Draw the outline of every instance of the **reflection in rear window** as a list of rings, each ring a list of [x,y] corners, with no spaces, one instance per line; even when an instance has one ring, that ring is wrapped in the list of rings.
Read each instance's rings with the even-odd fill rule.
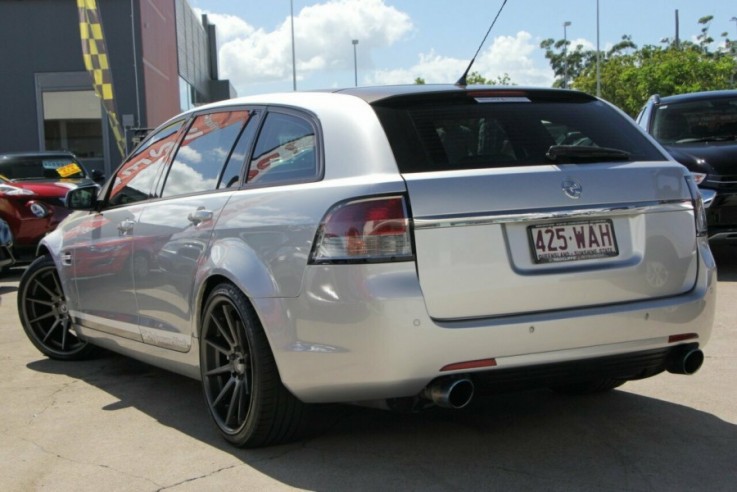
[[[384,127],[397,159],[401,172],[420,172],[550,164],[545,155],[552,145],[591,146],[619,149],[631,153],[631,160],[662,160],[663,156],[636,128],[621,115],[600,101],[562,101],[508,100],[457,98],[452,101],[437,101],[430,103],[426,100],[413,104],[402,100],[400,105],[395,101],[374,107]]]

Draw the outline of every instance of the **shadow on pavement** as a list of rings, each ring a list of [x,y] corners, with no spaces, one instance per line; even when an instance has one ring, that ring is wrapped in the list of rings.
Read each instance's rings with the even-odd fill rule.
[[[361,490],[381,488],[385,490],[497,490],[501,489],[592,490],[729,490],[737,478],[734,458],[737,454],[737,427],[712,415],[688,407],[626,392],[627,383],[622,389],[598,396],[570,397],[542,391],[479,398],[463,411],[432,409],[419,414],[399,414],[347,406],[325,406],[324,420],[332,423],[310,439],[287,445],[255,450],[235,449],[220,439],[201,399],[199,383],[111,353],[96,360],[70,363],[42,360],[28,364],[32,370],[76,377],[116,397],[120,402],[101,408],[107,412],[132,407],[166,425],[236,457],[245,464],[288,486],[311,490]]]
[[[719,281],[727,281],[732,282],[737,281],[737,244],[726,243],[710,244],[717,264],[718,278]]]

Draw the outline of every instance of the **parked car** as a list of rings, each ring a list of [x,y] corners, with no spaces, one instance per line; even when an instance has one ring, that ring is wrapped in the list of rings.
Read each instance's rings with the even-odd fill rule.
[[[4,220],[0,219],[0,273],[5,273],[15,262],[12,252],[13,238],[9,225]]]
[[[712,241],[737,239],[737,90],[723,90],[691,93],[666,97],[652,96],[638,116],[638,123],[664,146],[674,159],[686,166],[692,173],[696,182],[700,188],[707,206],[707,216],[709,236]]]
[[[22,153],[0,154],[0,218],[8,223],[14,239],[12,255],[16,261],[29,262],[35,258],[36,249],[41,238],[56,227],[71,211],[65,207],[64,199],[68,191],[78,186],[88,186],[94,183],[93,178],[100,176],[90,174],[74,155],[68,152],[34,152]]]
[[[200,380],[207,408],[222,436],[238,446],[263,446],[295,438],[309,403],[346,402],[413,411],[432,404],[461,409],[477,394],[540,386],[574,394],[610,390],[629,380],[653,376],[664,371],[689,375],[700,368],[713,321],[716,283],[714,261],[707,242],[703,203],[691,175],[621,112],[605,102],[580,92],[540,89],[415,85],[255,96],[210,104],[175,117],[151,133],[99,191],[82,188],[68,192],[67,202],[78,210],[42,241],[40,257],[23,273],[18,296],[19,317],[31,342],[46,356],[63,360],[84,358],[98,345]],[[159,261],[142,276],[130,263],[117,275],[89,276],[83,262],[92,252],[118,248],[123,239],[134,255],[141,240]]]

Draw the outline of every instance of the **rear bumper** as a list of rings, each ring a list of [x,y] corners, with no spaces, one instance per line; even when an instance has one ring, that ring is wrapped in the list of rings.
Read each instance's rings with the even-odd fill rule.
[[[296,396],[307,402],[365,401],[417,395],[432,379],[455,373],[440,370],[450,364],[493,358],[496,364],[493,368],[457,371],[491,383],[504,380],[504,374],[538,372],[532,380],[544,383],[548,367],[579,363],[594,375],[593,369],[607,367],[604,361],[640,353],[665,353],[680,343],[698,343],[702,348],[709,338],[713,321],[716,292],[716,271],[713,258],[705,240],[700,240],[699,271],[696,285],[690,292],[673,297],[613,305],[495,318],[446,322],[433,321],[428,315],[413,263],[319,266],[309,268],[305,280],[306,289],[300,297],[288,299],[255,299],[254,304],[269,338],[283,382]],[[671,343],[669,337],[686,334],[695,335],[685,342]],[[609,372],[609,376],[635,377],[630,370]]]

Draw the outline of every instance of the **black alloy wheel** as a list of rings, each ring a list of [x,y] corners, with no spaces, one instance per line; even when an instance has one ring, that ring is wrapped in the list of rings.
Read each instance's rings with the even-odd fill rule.
[[[304,404],[297,399],[282,385],[275,362],[266,337],[254,311],[244,294],[232,284],[225,283],[217,286],[209,296],[203,313],[200,344],[200,367],[204,397],[210,413],[218,429],[226,440],[238,446],[257,447],[289,441],[295,437],[300,427]]]
[[[20,281],[18,295],[18,310],[24,331],[36,348],[48,357],[59,360],[77,360],[88,358],[93,351],[93,347],[84,340],[78,337],[72,329],[72,321],[68,310],[67,303],[54,262],[49,256],[43,256],[36,259],[25,271]]]

